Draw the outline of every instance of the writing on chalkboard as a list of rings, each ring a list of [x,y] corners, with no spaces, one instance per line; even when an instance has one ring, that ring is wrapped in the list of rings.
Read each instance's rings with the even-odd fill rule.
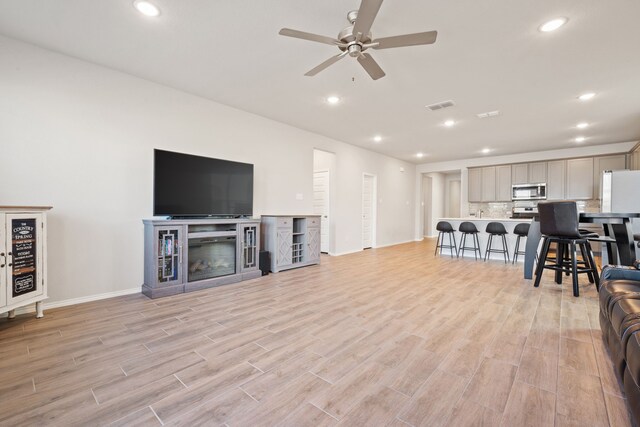
[[[13,261],[12,272],[12,293],[14,298],[37,290],[36,278],[37,274],[36,231],[36,218],[30,218],[28,219],[13,219],[11,224]]]

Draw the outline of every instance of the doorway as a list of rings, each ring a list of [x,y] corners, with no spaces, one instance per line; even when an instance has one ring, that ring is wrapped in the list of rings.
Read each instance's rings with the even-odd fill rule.
[[[362,195],[362,248],[365,249],[371,248],[375,246],[376,230],[376,205],[375,201],[377,200],[376,175],[365,173],[363,174]]]
[[[320,170],[314,171],[313,190],[314,197],[313,202],[313,209],[315,214],[321,215],[321,252],[328,253],[330,246],[330,235],[329,231],[330,217],[330,170]]]

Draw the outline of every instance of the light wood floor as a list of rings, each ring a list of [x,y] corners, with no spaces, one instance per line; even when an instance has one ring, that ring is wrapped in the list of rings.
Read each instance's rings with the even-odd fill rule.
[[[46,311],[44,320],[26,314],[12,321],[0,318],[0,425],[143,425],[316,426],[333,425],[394,426],[536,425],[629,426],[627,408],[601,339],[595,288],[583,279],[580,298],[573,298],[569,284],[554,285],[548,272],[539,290],[523,279],[520,266],[433,256],[433,240],[323,259],[321,265],[275,274],[257,280],[154,301],[135,295]]]

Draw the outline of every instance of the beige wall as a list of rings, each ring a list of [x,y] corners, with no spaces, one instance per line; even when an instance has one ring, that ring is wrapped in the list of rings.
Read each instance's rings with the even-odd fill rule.
[[[255,164],[254,214],[303,214],[312,212],[313,150],[317,148],[336,153],[337,205],[335,251],[340,254],[361,249],[361,194],[362,172],[378,175],[378,208],[377,243],[381,245],[413,240],[415,167],[410,164],[115,71],[5,38],[0,36],[0,154],[0,205],[54,205],[49,217],[49,289],[52,302],[140,288],[143,274],[143,219],[152,215],[153,148],[158,148]]]

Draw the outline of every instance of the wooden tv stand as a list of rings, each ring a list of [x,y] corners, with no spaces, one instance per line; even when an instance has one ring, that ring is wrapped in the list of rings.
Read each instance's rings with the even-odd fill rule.
[[[149,219],[143,221],[145,227],[144,236],[144,282],[141,293],[151,298],[168,296],[256,278],[261,276],[258,263],[258,256],[260,244],[260,219],[185,219],[181,220]]]

